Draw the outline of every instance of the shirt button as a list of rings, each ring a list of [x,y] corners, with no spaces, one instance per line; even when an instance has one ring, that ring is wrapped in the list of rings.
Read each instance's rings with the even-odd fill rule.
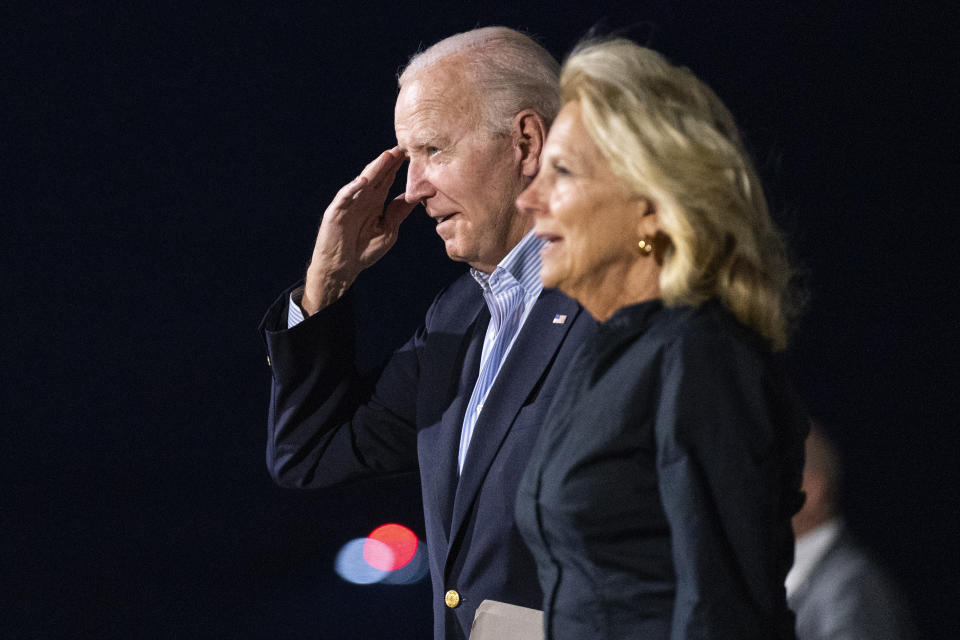
[[[444,600],[447,607],[451,608],[455,608],[460,605],[461,599],[460,594],[455,590],[451,589],[446,592]]]

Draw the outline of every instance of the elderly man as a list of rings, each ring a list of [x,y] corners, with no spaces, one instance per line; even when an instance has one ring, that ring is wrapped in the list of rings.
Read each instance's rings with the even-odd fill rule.
[[[323,217],[304,285],[283,294],[262,322],[273,372],[267,453],[268,465],[276,482],[288,487],[328,487],[362,477],[420,469],[437,639],[468,637],[476,607],[486,598],[537,608],[542,601],[533,561],[514,527],[513,512],[516,488],[545,413],[570,358],[594,324],[577,304],[555,291],[543,290],[538,277],[542,241],[531,233],[532,219],[514,207],[515,198],[537,173],[546,130],[559,107],[556,62],[540,45],[512,30],[496,26],[451,36],[413,58],[401,76],[395,114],[397,146],[382,153],[336,195]],[[471,270],[438,293],[419,331],[391,357],[377,379],[366,387],[351,363],[354,338],[344,295],[361,270],[376,262],[395,243],[398,226],[419,202],[433,219],[450,259],[469,263]],[[399,167],[409,159],[405,194],[385,203],[387,192]]]

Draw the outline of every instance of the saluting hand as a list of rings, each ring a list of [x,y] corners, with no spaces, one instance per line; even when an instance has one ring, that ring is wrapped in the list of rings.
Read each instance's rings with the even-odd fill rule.
[[[406,203],[403,193],[385,204],[387,193],[406,157],[398,146],[384,152],[365,167],[359,176],[341,188],[323,215],[306,280],[301,306],[309,316],[340,298],[354,281],[361,271],[378,261],[396,242],[399,225],[412,211],[418,203]]]

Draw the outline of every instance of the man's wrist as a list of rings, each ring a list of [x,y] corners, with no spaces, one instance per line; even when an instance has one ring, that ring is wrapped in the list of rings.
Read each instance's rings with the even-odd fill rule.
[[[311,316],[334,303],[344,295],[352,283],[347,281],[324,276],[311,277],[308,272],[307,283],[301,292],[299,298],[294,297],[305,316]]]

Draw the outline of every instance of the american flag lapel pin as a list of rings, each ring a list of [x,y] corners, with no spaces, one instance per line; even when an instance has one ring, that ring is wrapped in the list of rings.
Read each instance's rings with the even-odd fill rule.
[[[561,325],[565,323],[567,318],[567,315],[561,314],[556,314],[552,322],[554,324],[559,324]]]

